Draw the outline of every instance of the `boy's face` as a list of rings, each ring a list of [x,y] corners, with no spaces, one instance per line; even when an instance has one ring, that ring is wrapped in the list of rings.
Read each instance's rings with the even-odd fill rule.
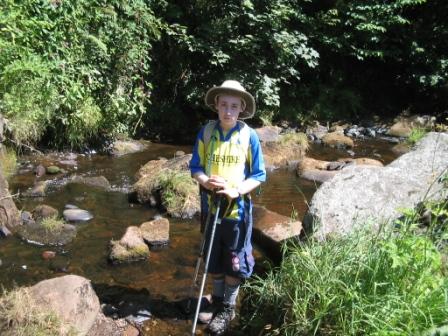
[[[221,124],[221,126],[224,130],[228,130],[235,126],[239,115],[242,111],[242,103],[241,98],[236,96],[226,95],[221,95],[218,97],[216,109],[218,110],[219,119]]]

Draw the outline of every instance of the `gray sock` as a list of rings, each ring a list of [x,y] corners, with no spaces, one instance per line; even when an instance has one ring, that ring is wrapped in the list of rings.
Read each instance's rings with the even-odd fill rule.
[[[223,298],[224,297],[225,287],[224,279],[222,278],[220,279],[213,279],[213,290],[212,295],[215,297],[219,298]]]
[[[235,306],[236,304],[236,299],[238,295],[240,285],[233,285],[225,284],[224,303],[226,305]]]

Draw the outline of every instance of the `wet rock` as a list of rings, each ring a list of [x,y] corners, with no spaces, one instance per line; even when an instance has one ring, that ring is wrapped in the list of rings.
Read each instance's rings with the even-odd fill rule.
[[[4,225],[0,225],[0,238],[4,238],[10,236],[12,234],[10,230],[5,226]]]
[[[175,152],[174,156],[177,157],[181,157],[187,154],[183,151],[179,150]]]
[[[396,137],[386,136],[380,136],[379,139],[383,140],[390,143],[396,143],[396,144],[400,143],[400,139]]]
[[[60,318],[64,321],[65,331],[72,327],[81,335],[86,335],[93,325],[100,311],[100,305],[99,300],[92,287],[89,280],[76,275],[68,275],[60,277],[42,281],[30,288],[29,291],[32,298],[43,311],[52,311]]]
[[[260,142],[264,143],[271,142],[275,142],[279,141],[280,137],[280,128],[276,126],[266,126],[259,128],[255,129],[255,130],[258,135]]]
[[[381,223],[391,221],[401,216],[400,209],[415,207],[422,199],[435,200],[447,197],[447,190],[437,178],[444,170],[448,161],[448,134],[431,132],[426,135],[415,147],[411,152],[403,155],[385,167],[371,167],[350,166],[343,169],[332,179],[321,186],[313,196],[309,210],[304,219],[304,225],[308,230],[317,224],[316,238],[323,239],[328,235],[346,234],[361,226],[370,225],[375,229]]]
[[[70,182],[71,183],[78,183],[88,185],[94,187],[102,188],[106,189],[110,189],[111,186],[109,181],[103,176],[88,177],[80,176],[74,176]]]
[[[22,211],[21,214],[21,220],[23,225],[30,225],[35,223],[35,221],[31,213],[32,212],[26,211]]]
[[[313,139],[314,140],[320,140],[329,132],[329,128],[321,125],[316,121],[313,126],[309,126],[306,130],[306,134],[311,136]]]
[[[0,260],[0,268],[3,264],[3,263],[1,259]]]
[[[411,149],[411,147],[406,143],[401,143],[397,144],[391,148],[392,152],[393,152],[398,155],[401,155],[406,153],[410,151]]]
[[[262,206],[254,206],[253,211],[254,226],[253,233],[254,242],[264,250],[268,256],[277,261],[281,259],[281,245],[285,240],[300,236],[302,229],[302,225],[300,221],[294,221],[290,218],[271,211]]]
[[[302,159],[305,154],[308,147],[308,142],[305,134],[301,133],[294,133],[296,134],[282,135],[279,142],[274,142],[262,143],[262,148],[265,164],[267,169],[270,170],[282,167],[291,167],[293,163]]]
[[[77,208],[78,209],[67,209],[63,211],[63,216],[66,221],[71,222],[87,221],[93,218],[93,216],[89,211]]]
[[[60,173],[60,168],[58,166],[54,166],[55,165],[51,166],[48,166],[46,169],[46,173],[49,174],[56,174]]]
[[[168,244],[169,238],[169,234],[170,224],[167,218],[159,218],[148,222],[144,222],[140,227],[141,233],[144,241],[152,246],[159,246]]]
[[[71,204],[66,204],[64,207],[64,209],[79,209],[79,207],[75,205]]]
[[[148,246],[144,242],[140,228],[135,226],[131,226],[127,228],[126,232],[122,238],[118,241],[111,241],[111,250],[109,258],[113,263],[119,263],[128,262],[145,259],[149,258],[149,250]]]
[[[300,161],[297,167],[297,173],[300,177],[316,182],[322,183],[327,181],[331,179],[342,170],[351,165],[366,166],[384,166],[380,161],[368,158],[359,158],[355,159],[349,158],[343,158],[333,162],[327,161],[318,160],[310,158],[305,158]]]
[[[53,230],[49,230],[39,224],[32,224],[30,225],[23,225],[18,228],[17,233],[22,239],[31,244],[40,245],[54,246],[58,246],[65,245],[69,243],[75,238],[76,234],[76,230],[75,226],[68,224],[63,224],[59,229]]]
[[[155,174],[163,169],[180,170],[186,170],[187,172],[192,155],[188,154],[183,156],[174,158],[169,160],[165,158],[161,158],[157,160],[152,160],[147,163],[142,167],[138,171],[135,176],[136,180],[138,180],[146,176]]]
[[[190,218],[199,212],[199,196],[195,181],[189,177],[188,165],[191,159],[191,154],[180,157],[178,157],[168,160],[164,159],[154,160],[149,162],[139,170],[136,176],[138,180],[133,186],[130,196],[134,196],[139,203],[149,203],[153,206],[165,207],[170,216],[182,218]],[[177,185],[173,185],[173,190],[169,191],[176,193],[176,202],[168,202],[168,196],[165,192],[160,184],[160,176],[167,173],[172,174],[175,173],[182,173],[188,177],[183,184],[191,183],[190,188],[177,188]]]
[[[147,147],[147,143],[137,141],[133,140],[126,141],[122,140],[118,140],[113,143],[111,154],[117,156],[121,156],[127,154],[139,152],[143,150]]]
[[[77,166],[78,162],[77,164],[77,161],[73,160],[60,160],[59,163],[66,166]]]
[[[395,123],[390,129],[388,133],[389,135],[397,137],[407,137],[411,134],[412,128],[411,124],[407,121],[406,120],[402,120]]]
[[[48,184],[48,181],[39,181],[35,183],[33,187],[26,191],[22,194],[25,197],[45,197]]]
[[[55,258],[56,254],[56,252],[52,251],[44,251],[42,254],[42,258],[45,260],[49,260]]]
[[[118,323],[111,318],[107,317],[102,313],[100,312],[92,326],[88,332],[86,336],[105,336],[103,335],[112,336],[123,336],[124,328],[119,326]]]
[[[11,196],[9,191],[9,187],[7,182],[3,175],[2,171],[0,169],[0,226],[5,227],[9,231],[14,231],[17,226],[21,225],[20,214]],[[6,230],[3,231],[6,232]]]
[[[328,146],[338,148],[348,148],[346,147],[352,148],[354,147],[354,143],[352,139],[340,133],[334,132],[325,135],[322,139],[323,143]]]
[[[123,336],[139,336],[140,334],[139,330],[137,328],[132,325],[127,325],[124,331],[123,332]],[[143,324],[143,322],[142,322],[139,324]],[[127,321],[129,322],[128,319]]]
[[[34,172],[37,177],[41,177],[41,176],[45,175],[46,171],[46,169],[43,165],[39,164],[41,165],[36,166],[34,170]]]
[[[59,215],[59,211],[54,208],[50,206],[46,205],[37,205],[32,212],[32,216],[36,221],[40,221],[45,218],[56,217],[60,216]]]

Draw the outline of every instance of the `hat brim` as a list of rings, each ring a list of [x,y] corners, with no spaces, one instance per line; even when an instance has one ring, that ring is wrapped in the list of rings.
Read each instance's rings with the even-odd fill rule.
[[[240,113],[238,119],[248,119],[252,117],[255,113],[256,107],[254,97],[249,93],[245,91],[241,91],[236,89],[219,87],[213,87],[207,91],[205,98],[205,102],[208,107],[214,111],[218,112],[215,106],[215,100],[216,96],[221,95],[229,95],[236,96],[241,98],[245,101],[246,105],[245,110]]]

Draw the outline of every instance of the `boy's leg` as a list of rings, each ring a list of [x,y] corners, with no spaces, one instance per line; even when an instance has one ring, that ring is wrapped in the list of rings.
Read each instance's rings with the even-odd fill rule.
[[[225,291],[225,279],[224,274],[211,274],[213,281],[212,301],[210,305],[201,310],[198,316],[198,320],[202,323],[209,323],[218,310],[220,309],[223,303]]]
[[[221,308],[213,319],[210,323],[208,327],[209,331],[216,335],[220,335],[224,333],[228,328],[231,322],[235,317],[235,312],[236,300],[238,295],[239,289],[242,279],[230,276],[225,276],[225,287],[224,300],[223,304]]]

